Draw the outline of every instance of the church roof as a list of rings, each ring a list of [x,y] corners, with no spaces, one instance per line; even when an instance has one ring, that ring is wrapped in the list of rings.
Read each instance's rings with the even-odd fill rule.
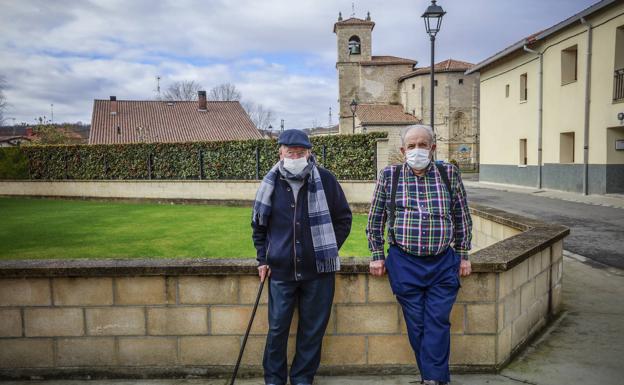
[[[448,59],[441,62],[435,64],[434,69],[435,73],[452,72],[464,72],[470,68],[474,66],[474,64],[467,62],[452,59]],[[407,74],[400,77],[399,81],[416,76],[426,74],[430,74],[431,70],[430,66],[427,67],[419,68]]]
[[[389,105],[391,104],[359,104],[357,107],[356,114],[362,125],[403,125],[416,124],[421,121],[414,116],[404,112],[403,106],[399,104]]]
[[[371,61],[365,61],[357,62],[363,66],[388,65],[416,65],[418,62],[414,60],[410,59],[393,56],[384,56],[371,56]]]
[[[338,26],[352,26],[357,25],[370,26],[372,31],[373,27],[374,29],[375,23],[369,20],[359,19],[360,18],[351,17],[351,18],[344,20],[339,21],[334,24],[333,32],[335,33]]]

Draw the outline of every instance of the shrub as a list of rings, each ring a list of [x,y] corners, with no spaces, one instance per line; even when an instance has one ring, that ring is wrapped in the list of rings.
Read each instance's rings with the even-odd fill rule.
[[[47,180],[70,179],[88,180],[125,179],[244,179],[261,178],[278,160],[277,141],[268,139],[219,142],[147,143],[108,145],[47,145],[0,149],[0,179],[43,179]],[[353,179],[371,180],[376,178],[376,139],[386,137],[386,133],[370,133],[368,134],[324,136],[310,138],[318,163],[331,171],[340,179]]]

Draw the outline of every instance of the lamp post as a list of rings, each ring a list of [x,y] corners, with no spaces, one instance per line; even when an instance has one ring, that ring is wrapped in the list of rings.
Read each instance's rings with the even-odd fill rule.
[[[429,34],[431,42],[431,57],[430,94],[431,101],[430,106],[431,109],[430,114],[430,123],[435,135],[434,116],[434,67],[435,37],[438,32],[439,32],[443,16],[446,12],[440,6],[436,4],[436,0],[432,0],[431,4],[423,14],[422,17],[424,19],[426,31]]]
[[[355,132],[355,115],[357,108],[358,103],[357,102],[354,98],[350,104],[350,108],[352,113],[352,134],[356,133]]]

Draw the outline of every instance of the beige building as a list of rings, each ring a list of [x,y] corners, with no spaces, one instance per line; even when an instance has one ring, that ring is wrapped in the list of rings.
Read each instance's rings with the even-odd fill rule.
[[[429,85],[430,67],[416,68],[417,61],[393,56],[372,56],[372,31],[375,24],[367,14],[366,19],[350,18],[344,21],[340,15],[333,28],[337,38],[337,64],[339,91],[339,132],[343,134],[379,131],[388,131],[390,148],[388,162],[394,163],[398,160],[399,132],[403,126],[418,123],[430,124],[430,90]],[[470,63],[449,59],[435,65],[436,83],[436,128],[438,148],[438,158],[447,160],[454,159],[468,167],[478,163],[478,105],[478,74],[467,76],[463,73],[470,67]],[[354,99],[358,103],[354,117],[350,105]]]
[[[624,113],[624,84],[624,1],[604,0],[553,26],[520,41],[478,64],[466,73],[480,72],[481,116],[481,180],[585,193],[624,193]]]

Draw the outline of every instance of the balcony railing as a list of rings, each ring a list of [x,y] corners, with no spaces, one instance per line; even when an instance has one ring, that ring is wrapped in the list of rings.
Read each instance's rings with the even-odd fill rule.
[[[614,71],[614,86],[613,101],[617,101],[624,100],[624,68],[620,69],[618,69]]]

